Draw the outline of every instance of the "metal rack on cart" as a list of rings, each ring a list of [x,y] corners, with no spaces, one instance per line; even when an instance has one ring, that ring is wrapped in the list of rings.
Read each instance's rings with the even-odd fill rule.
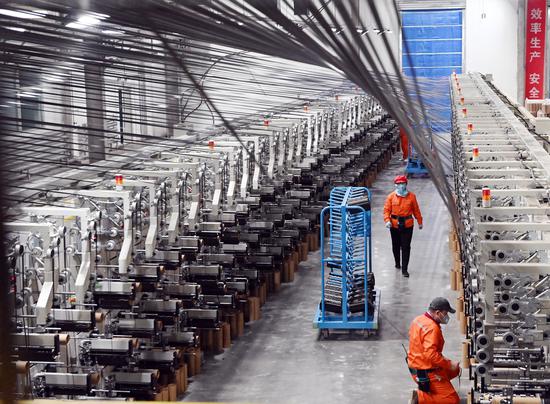
[[[321,223],[325,223],[325,219],[328,214],[328,252],[325,246],[325,229],[321,226],[321,252],[322,294],[314,325],[321,330],[322,335],[328,335],[328,330],[333,329],[376,331],[378,326],[380,291],[374,289],[374,276],[372,268],[371,223],[370,194],[369,189],[362,187],[336,187],[331,192],[328,206],[321,211]]]

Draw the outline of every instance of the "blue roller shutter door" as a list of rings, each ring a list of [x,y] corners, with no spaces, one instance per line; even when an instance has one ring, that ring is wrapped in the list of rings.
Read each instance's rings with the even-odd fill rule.
[[[455,70],[457,74],[462,73],[462,64],[463,10],[421,10],[419,11],[405,11],[401,12],[402,22],[402,69],[405,75],[415,75],[419,77],[429,77],[436,78],[449,77]],[[440,116],[441,122],[437,122],[438,131],[450,129],[450,105],[447,113]],[[448,89],[434,102],[448,102],[449,96]]]

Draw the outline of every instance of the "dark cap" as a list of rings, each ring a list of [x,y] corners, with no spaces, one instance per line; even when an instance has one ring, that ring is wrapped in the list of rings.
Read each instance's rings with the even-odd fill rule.
[[[454,314],[456,310],[452,308],[448,300],[442,297],[435,297],[430,304],[429,309],[434,310],[447,311]]]

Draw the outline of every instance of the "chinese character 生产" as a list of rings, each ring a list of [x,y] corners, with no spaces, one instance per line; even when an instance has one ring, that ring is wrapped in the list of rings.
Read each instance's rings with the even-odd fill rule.
[[[530,60],[528,61],[532,62],[533,60],[541,57],[541,53],[538,51],[531,51],[530,54]]]
[[[530,47],[533,49],[540,49],[541,47],[541,39],[537,37],[534,37],[530,39]]]

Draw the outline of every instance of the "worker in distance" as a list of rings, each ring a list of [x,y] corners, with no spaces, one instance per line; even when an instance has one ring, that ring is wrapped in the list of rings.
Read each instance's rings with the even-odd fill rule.
[[[395,268],[401,269],[404,277],[409,277],[408,268],[414,224],[413,216],[417,221],[420,229],[423,229],[423,220],[415,194],[407,190],[408,181],[406,176],[400,175],[394,178],[395,190],[389,194],[384,205],[384,219],[386,226],[390,231],[392,243],[392,249],[395,261]]]
[[[407,363],[412,377],[418,386],[418,390],[413,391],[412,404],[460,404],[460,399],[450,380],[460,375],[460,364],[444,357],[442,353],[445,342],[441,328],[441,324],[446,324],[450,321],[449,313],[455,313],[448,300],[442,297],[436,297],[431,302],[427,312],[415,318],[410,325],[409,334],[409,348],[407,356]]]

